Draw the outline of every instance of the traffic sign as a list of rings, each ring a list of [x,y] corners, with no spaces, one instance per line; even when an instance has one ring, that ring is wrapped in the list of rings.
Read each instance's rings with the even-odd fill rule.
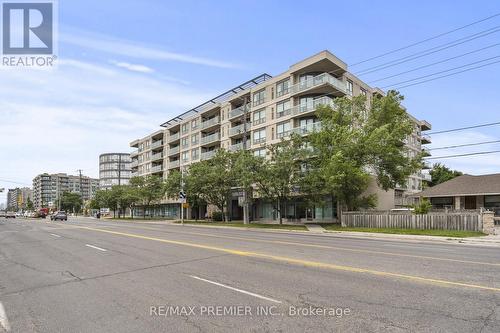
[[[186,199],[186,195],[185,192],[181,191],[179,193],[179,199]]]

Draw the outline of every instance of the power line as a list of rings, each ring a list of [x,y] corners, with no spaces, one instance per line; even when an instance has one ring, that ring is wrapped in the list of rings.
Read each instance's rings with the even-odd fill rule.
[[[496,56],[484,59],[470,63],[459,66],[452,68],[436,72],[422,76],[407,80],[398,82],[393,84],[381,87],[382,89],[395,86],[406,83],[429,77],[440,74],[448,72],[459,69],[476,64],[494,59],[500,58],[500,56]],[[495,62],[491,63],[494,64]]]
[[[484,124],[476,125],[465,127],[457,128],[446,130],[439,131],[427,133],[427,134],[432,135],[452,132],[464,130],[491,126],[500,125],[500,122],[496,122],[492,123],[488,123]]]
[[[436,159],[442,159],[451,158],[462,157],[479,155],[492,154],[496,153],[500,153],[500,150],[499,150],[494,151],[478,152],[465,154],[449,155],[437,157],[428,157],[424,158],[427,160]]]
[[[495,140],[493,141],[488,141],[473,143],[457,145],[442,147],[431,148],[427,149],[430,151],[436,150],[451,149],[465,147],[472,146],[476,146],[480,145],[496,143],[500,143],[500,140]]]
[[[388,76],[375,80],[367,82],[369,83],[373,83],[391,78],[405,74],[419,70],[425,68],[452,60],[468,55],[475,53],[500,45],[500,43],[497,43],[492,45],[478,49],[469,52],[456,56],[452,57],[439,61],[429,64],[421,66],[402,72]]]
[[[435,53],[457,46],[468,42],[500,31],[499,26],[494,27],[474,34],[431,48],[400,58],[378,65],[368,68],[354,74],[358,75],[364,75],[378,71],[387,68],[391,67]]]
[[[355,66],[369,61],[383,57],[387,55],[392,54],[411,47],[422,44],[424,43],[438,38],[452,33],[466,28],[485,21],[489,20],[498,16],[500,16],[500,12],[490,16],[468,24],[454,29],[425,39],[390,51],[384,53],[358,62],[348,66]]]
[[[398,90],[412,86],[417,85],[428,82],[447,77],[455,75],[469,71],[492,65],[500,62],[500,60],[498,61],[497,61],[482,65],[474,67],[460,71],[453,73],[445,75],[440,76],[426,80],[406,85],[402,86],[395,87],[394,89]]]

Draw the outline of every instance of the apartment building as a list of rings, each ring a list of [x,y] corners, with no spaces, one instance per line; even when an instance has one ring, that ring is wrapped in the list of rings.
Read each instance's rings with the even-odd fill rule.
[[[28,200],[32,200],[32,190],[27,187],[19,188],[9,189],[7,195],[7,206],[9,210],[17,211],[25,209],[27,204]]]
[[[246,132],[246,149],[251,149],[256,156],[266,156],[266,145],[274,144],[294,133],[303,135],[320,128],[321,124],[314,111],[318,105],[329,105],[335,108],[335,99],[344,96],[365,95],[369,103],[376,94],[384,95],[384,91],[369,86],[348,71],[347,64],[328,51],[323,51],[288,67],[287,71],[274,77],[264,73],[162,124],[163,128],[144,138],[131,142],[130,146],[137,149],[131,153],[132,175],[156,175],[166,177],[170,171],[188,167],[192,163],[211,158],[217,150],[221,148],[232,151],[243,149],[243,137]],[[375,182],[371,185],[369,191],[378,194],[378,209],[389,209],[403,204],[409,194],[420,190],[423,176],[420,172],[411,177],[407,183],[394,190],[386,192],[378,188]],[[332,202],[316,207],[308,207],[298,198],[296,202],[291,202],[284,215],[293,220],[332,220],[336,215],[336,203]],[[426,121],[420,121],[412,117],[415,124],[415,131],[406,143],[410,149],[408,154],[416,154],[422,150],[422,145],[430,142],[430,138],[422,133],[431,127]],[[271,204],[257,201],[252,209],[253,219],[275,219],[276,217]],[[178,204],[165,202],[157,213],[161,215],[172,216],[178,214]],[[242,212],[236,193],[229,207],[233,219],[241,218]]]
[[[131,159],[129,153],[107,153],[99,155],[99,189],[109,189],[115,185],[127,185],[131,176]]]
[[[37,176],[33,179],[33,204],[36,209],[47,207],[50,208],[58,208],[59,200],[64,192],[71,192],[80,194],[84,201],[92,199],[99,186],[99,180],[85,176],[69,175],[64,173],[52,174],[45,173]]]

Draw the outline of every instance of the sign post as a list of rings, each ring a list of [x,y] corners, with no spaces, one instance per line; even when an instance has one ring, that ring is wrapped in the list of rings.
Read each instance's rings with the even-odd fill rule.
[[[184,222],[184,210],[186,202],[186,194],[182,191],[180,191],[179,194],[179,200],[181,204],[181,223],[183,226]]]

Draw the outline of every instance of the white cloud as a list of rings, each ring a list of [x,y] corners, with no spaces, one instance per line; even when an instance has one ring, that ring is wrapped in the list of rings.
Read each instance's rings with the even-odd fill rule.
[[[128,70],[136,72],[145,73],[153,73],[154,71],[153,69],[147,66],[139,64],[133,64],[126,62],[109,61],[111,63],[118,67],[127,69]]]
[[[204,94],[183,85],[164,81],[150,75],[142,75],[110,66],[103,66],[69,59],[60,62],[58,69],[51,71],[3,71],[0,77],[0,119],[0,172],[1,178],[15,180],[25,183],[31,183],[32,178],[42,172],[62,172],[73,173],[78,169],[83,169],[85,174],[98,177],[98,155],[105,152],[130,151],[128,143],[158,129],[159,124],[209,98],[213,94]],[[14,185],[0,182],[0,187],[11,187]]]
[[[174,61],[220,68],[237,68],[241,66],[233,63],[201,57],[193,55],[173,52],[158,48],[144,45],[140,45],[137,41],[132,41],[120,39],[105,35],[88,32],[68,27],[64,27],[64,32],[59,33],[59,41],[63,43],[78,46],[84,48],[87,53],[89,49],[121,56],[134,58],[164,61]]]

